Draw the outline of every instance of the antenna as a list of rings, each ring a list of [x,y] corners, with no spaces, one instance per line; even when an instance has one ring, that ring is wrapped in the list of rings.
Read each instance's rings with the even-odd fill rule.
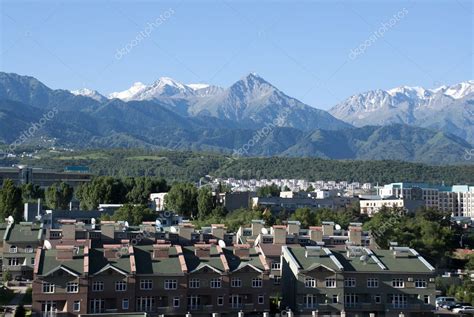
[[[45,240],[44,243],[44,248],[48,250],[52,249],[52,246],[49,240]]]
[[[221,248],[225,248],[226,247],[226,243],[222,240],[220,240],[219,239],[218,244]]]

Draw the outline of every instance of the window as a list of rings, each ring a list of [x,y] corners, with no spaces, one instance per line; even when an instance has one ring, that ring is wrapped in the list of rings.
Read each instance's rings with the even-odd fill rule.
[[[13,245],[11,247],[10,245],[9,252],[12,253],[17,253],[18,251],[17,246]]]
[[[174,297],[173,300],[173,307],[179,307],[180,305],[180,298],[178,297]]]
[[[326,288],[336,288],[336,279],[334,278],[326,278],[325,283]]]
[[[271,263],[271,269],[274,270],[280,270],[280,267],[281,263],[279,262],[275,262],[277,261]]]
[[[210,287],[213,288],[221,288],[221,278],[214,278],[212,279],[211,279],[210,283]]]
[[[200,286],[200,280],[196,278],[192,278],[194,279],[190,279],[189,284],[189,288],[199,288]]]
[[[380,304],[381,302],[381,295],[378,294],[373,296],[374,301],[376,304]]]
[[[32,246],[31,245],[27,245],[29,246],[26,246],[25,251],[25,253],[33,253],[34,251]]]
[[[242,296],[240,295],[236,295],[234,294],[229,296],[229,302],[231,305],[231,306],[233,309],[238,308],[242,308]]]
[[[430,297],[429,295],[425,295],[424,294],[423,299],[424,304],[430,304]]]
[[[36,258],[32,257],[30,263],[32,264],[30,265],[35,265],[35,259]]]
[[[415,287],[418,288],[425,288],[427,287],[427,283],[426,280],[422,279],[416,279],[415,282]]]
[[[146,296],[144,297],[138,297],[137,300],[137,310],[140,311],[152,311],[154,306],[155,306],[155,298],[153,297]]]
[[[164,283],[164,288],[167,290],[173,290],[177,289],[177,280],[165,280]]]
[[[345,305],[350,306],[348,307],[355,306],[358,302],[358,295],[356,294],[352,294],[348,293],[350,294],[344,294],[344,299]]]
[[[101,313],[105,311],[105,300],[103,299],[94,299],[90,300],[90,309],[91,313]]]
[[[104,290],[104,282],[100,281],[95,281],[94,283],[93,281],[92,287],[92,291],[95,292],[99,292]]]
[[[392,287],[397,288],[404,288],[404,280],[399,278],[395,279],[392,279]]]
[[[74,301],[73,304],[73,311],[75,312],[79,312],[80,310],[80,301]]]
[[[224,304],[224,297],[222,296],[218,296],[217,301],[217,305],[219,306],[223,306]]]
[[[196,310],[200,308],[201,304],[201,299],[199,295],[191,295],[189,296],[188,297],[188,308],[191,310]]]
[[[152,280],[146,279],[140,281],[140,289],[143,290],[151,290],[153,288],[153,284]]]
[[[231,281],[231,287],[242,287],[242,282],[240,278],[232,278]]]
[[[304,304],[305,308],[316,308],[317,306],[317,295],[313,294],[306,294],[304,297]]]
[[[19,266],[20,264],[20,259],[18,258],[8,258],[8,265],[11,266]]]
[[[79,287],[78,283],[74,282],[68,282],[66,287],[67,291],[67,293],[78,293],[79,289]]]
[[[305,287],[308,288],[315,288],[316,286],[316,280],[314,278],[306,277],[305,280]]]
[[[378,288],[379,286],[379,280],[376,278],[368,278],[367,281],[367,287],[370,288]]]
[[[337,304],[338,302],[338,295],[334,294],[332,296],[332,303]]]
[[[262,279],[260,278],[255,278],[253,279],[252,280],[252,288],[261,288],[262,286]]]
[[[123,299],[122,300],[122,309],[124,310],[128,310],[129,308],[129,299],[127,298]]]
[[[344,287],[346,287],[351,288],[356,287],[356,279],[354,278],[346,278],[344,281]]]
[[[405,294],[390,294],[389,297],[389,302],[391,303],[393,308],[405,308],[407,305],[407,295]]]
[[[42,285],[42,292],[45,293],[54,293],[55,289],[55,285],[51,283],[47,282],[43,282]]]
[[[273,279],[274,281],[274,285],[280,285],[281,283],[281,276],[275,275]]]
[[[124,281],[119,281],[115,282],[115,291],[120,292],[126,291],[127,289],[127,283]]]
[[[259,295],[258,298],[258,304],[264,304],[264,295]]]

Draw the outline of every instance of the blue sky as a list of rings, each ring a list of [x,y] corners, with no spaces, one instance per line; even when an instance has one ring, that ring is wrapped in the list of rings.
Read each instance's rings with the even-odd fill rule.
[[[387,89],[402,85],[432,87],[473,79],[473,8],[470,1],[258,1],[174,1],[70,1],[64,2],[42,1],[2,0],[0,10],[1,25],[0,36],[0,70],[34,76],[52,88],[75,89],[85,87],[96,89],[105,94],[126,89],[135,81],[150,83],[164,75],[185,83],[205,82],[226,87],[250,72],[256,72],[286,93],[316,107],[326,109],[353,94],[377,88]],[[159,21],[148,35],[132,42],[152,21]],[[350,52],[364,43],[371,43],[356,55]],[[119,55],[118,51],[128,46],[128,52]],[[393,24],[387,27],[394,15],[399,15]]]

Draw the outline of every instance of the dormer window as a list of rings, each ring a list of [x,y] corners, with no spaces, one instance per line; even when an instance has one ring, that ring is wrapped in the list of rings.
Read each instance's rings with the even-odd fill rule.
[[[29,245],[27,247],[26,245],[25,252],[28,253],[33,253],[34,251],[33,252],[33,247]]]
[[[13,245],[9,248],[10,253],[17,253],[18,251],[18,250],[17,246]]]

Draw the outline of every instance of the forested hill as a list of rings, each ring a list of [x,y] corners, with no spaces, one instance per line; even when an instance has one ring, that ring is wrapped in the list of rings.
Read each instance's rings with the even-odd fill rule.
[[[315,158],[297,158],[279,157],[257,158],[234,158],[230,156],[213,153],[182,151],[108,150],[92,150],[80,152],[52,152],[44,150],[36,154],[37,158],[12,159],[0,161],[0,165],[7,166],[20,163],[32,166],[62,170],[65,166],[80,165],[89,166],[91,172],[97,175],[124,176],[157,176],[165,178],[168,182],[179,181],[196,181],[205,175],[240,178],[292,178],[312,180],[341,180],[378,183],[402,181],[414,181],[451,184],[474,183],[474,165],[433,166],[424,164],[395,161],[328,160]]]

